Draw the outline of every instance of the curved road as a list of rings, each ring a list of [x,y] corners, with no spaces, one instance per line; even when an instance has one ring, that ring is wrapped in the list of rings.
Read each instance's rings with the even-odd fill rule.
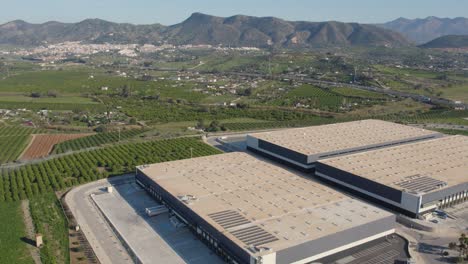
[[[101,180],[80,186],[73,189],[66,195],[65,200],[76,220],[92,247],[101,264],[133,264],[134,262],[122,244],[98,210],[90,197],[91,193],[96,192],[97,189],[107,186],[111,182],[113,183],[126,182],[133,178],[133,175],[125,175],[117,177]]]

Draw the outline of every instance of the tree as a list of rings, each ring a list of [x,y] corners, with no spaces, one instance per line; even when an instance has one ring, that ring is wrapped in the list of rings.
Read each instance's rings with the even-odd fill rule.
[[[126,98],[130,96],[131,96],[131,90],[128,85],[124,85],[122,88],[121,92],[121,96]]]
[[[93,130],[96,132],[101,133],[107,132],[107,127],[105,125],[101,125],[97,127]]]
[[[133,117],[129,119],[129,123],[130,125],[134,125],[138,123],[137,122],[136,118]]]
[[[31,92],[30,96],[34,98],[38,98],[42,96],[41,95],[40,92]]]
[[[47,93],[47,96],[50,97],[56,98],[58,95],[58,93],[57,92],[53,90],[49,90]]]
[[[449,248],[453,250],[457,250],[462,261],[463,260],[467,258],[468,258],[468,237],[464,234],[462,233],[459,238],[458,240],[458,244],[457,242],[453,242],[449,243]]]
[[[203,119],[199,119],[196,126],[197,129],[205,129],[205,121]]]
[[[207,129],[208,132],[216,132],[220,130],[220,125],[218,121],[214,120],[215,121],[212,121]]]

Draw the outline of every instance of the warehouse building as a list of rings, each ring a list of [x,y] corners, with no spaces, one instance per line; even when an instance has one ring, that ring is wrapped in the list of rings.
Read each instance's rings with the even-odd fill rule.
[[[136,181],[195,232],[197,236],[228,262],[233,263],[265,264],[274,263],[307,263],[335,253],[376,239],[394,233],[395,216],[387,212],[335,191],[308,178],[244,153],[231,153],[142,166],[137,168]]]
[[[318,161],[316,167],[316,175],[341,186],[371,200],[385,205],[413,217],[421,216],[438,208],[453,204],[467,201],[468,197],[468,136],[448,136],[435,139],[344,156],[326,159]]]
[[[288,129],[261,133],[252,134],[247,136],[247,148],[252,151],[302,170],[313,170],[317,160],[369,150],[435,138],[443,136],[441,133],[403,125],[377,120],[364,120],[358,121],[326,125],[301,128]]]

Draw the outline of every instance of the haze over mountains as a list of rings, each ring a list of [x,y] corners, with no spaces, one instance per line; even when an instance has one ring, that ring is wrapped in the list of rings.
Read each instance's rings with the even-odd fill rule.
[[[19,20],[0,25],[0,44],[27,46],[33,46],[48,43],[56,43],[68,41],[83,41],[89,43],[119,43],[160,44],[165,43],[178,45],[195,44],[205,44],[231,46],[235,47],[246,46],[265,48],[270,46],[292,48],[301,48],[327,46],[407,46],[413,43],[421,44],[445,35],[468,35],[468,19],[464,18],[446,19],[431,17],[411,20],[402,18],[383,24],[375,25],[331,21],[323,22],[288,21],[273,17],[256,17],[239,15],[226,18],[195,13],[181,23],[170,26],[165,26],[160,24],[144,25],[136,25],[124,23],[115,23],[97,19],[89,19],[76,23],[49,22],[41,24],[32,24]]]
[[[25,45],[35,45],[68,41],[83,41],[91,43],[156,43],[185,44],[204,44],[232,46],[277,47],[304,47],[334,45],[340,46],[355,45],[375,46],[379,45],[402,46],[410,43],[398,33],[371,25],[354,23],[330,22],[292,22],[272,17],[255,17],[239,15],[225,18],[195,13],[181,23],[170,26],[165,26],[158,24],[146,25],[119,24],[96,19],[90,19],[77,23],[48,22],[43,24],[32,24],[22,21],[13,21],[0,26],[0,44]]]
[[[426,43],[442,36],[451,35],[468,35],[468,18],[459,17],[457,18],[440,18],[432,16],[422,19],[413,19],[399,18],[393,21],[378,25],[378,26],[398,32],[404,35],[408,39],[418,44]]]

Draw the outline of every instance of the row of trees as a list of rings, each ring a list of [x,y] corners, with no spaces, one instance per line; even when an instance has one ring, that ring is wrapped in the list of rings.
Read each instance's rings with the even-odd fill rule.
[[[101,133],[94,135],[66,141],[58,144],[54,146],[53,153],[64,153],[68,151],[72,151],[99,146],[106,144],[117,142],[131,138],[136,136],[146,131],[145,130],[139,129],[134,129],[130,130],[126,130],[119,132],[109,132]]]
[[[25,165],[15,169],[4,169],[0,174],[0,202],[5,201],[14,201],[28,198],[32,198],[37,195],[63,189],[72,186],[88,182],[107,177],[110,175],[120,174],[133,171],[137,165],[189,158],[193,153],[193,157],[217,154],[219,151],[203,143],[199,140],[194,138],[179,138],[140,143],[119,145],[91,151],[77,153],[45,161],[35,164]]]
[[[114,98],[111,104],[121,106],[123,110],[127,115],[143,120],[158,122],[191,121],[196,121],[201,119],[210,120],[217,119],[217,120],[233,118],[244,118],[246,117],[267,120],[288,120],[307,119],[313,115],[301,111],[287,110],[279,110],[272,107],[269,109],[264,109],[249,107],[245,105],[241,105],[241,107],[197,106],[199,105],[180,105],[166,104],[151,100],[137,100],[130,98],[123,100],[119,100]]]

